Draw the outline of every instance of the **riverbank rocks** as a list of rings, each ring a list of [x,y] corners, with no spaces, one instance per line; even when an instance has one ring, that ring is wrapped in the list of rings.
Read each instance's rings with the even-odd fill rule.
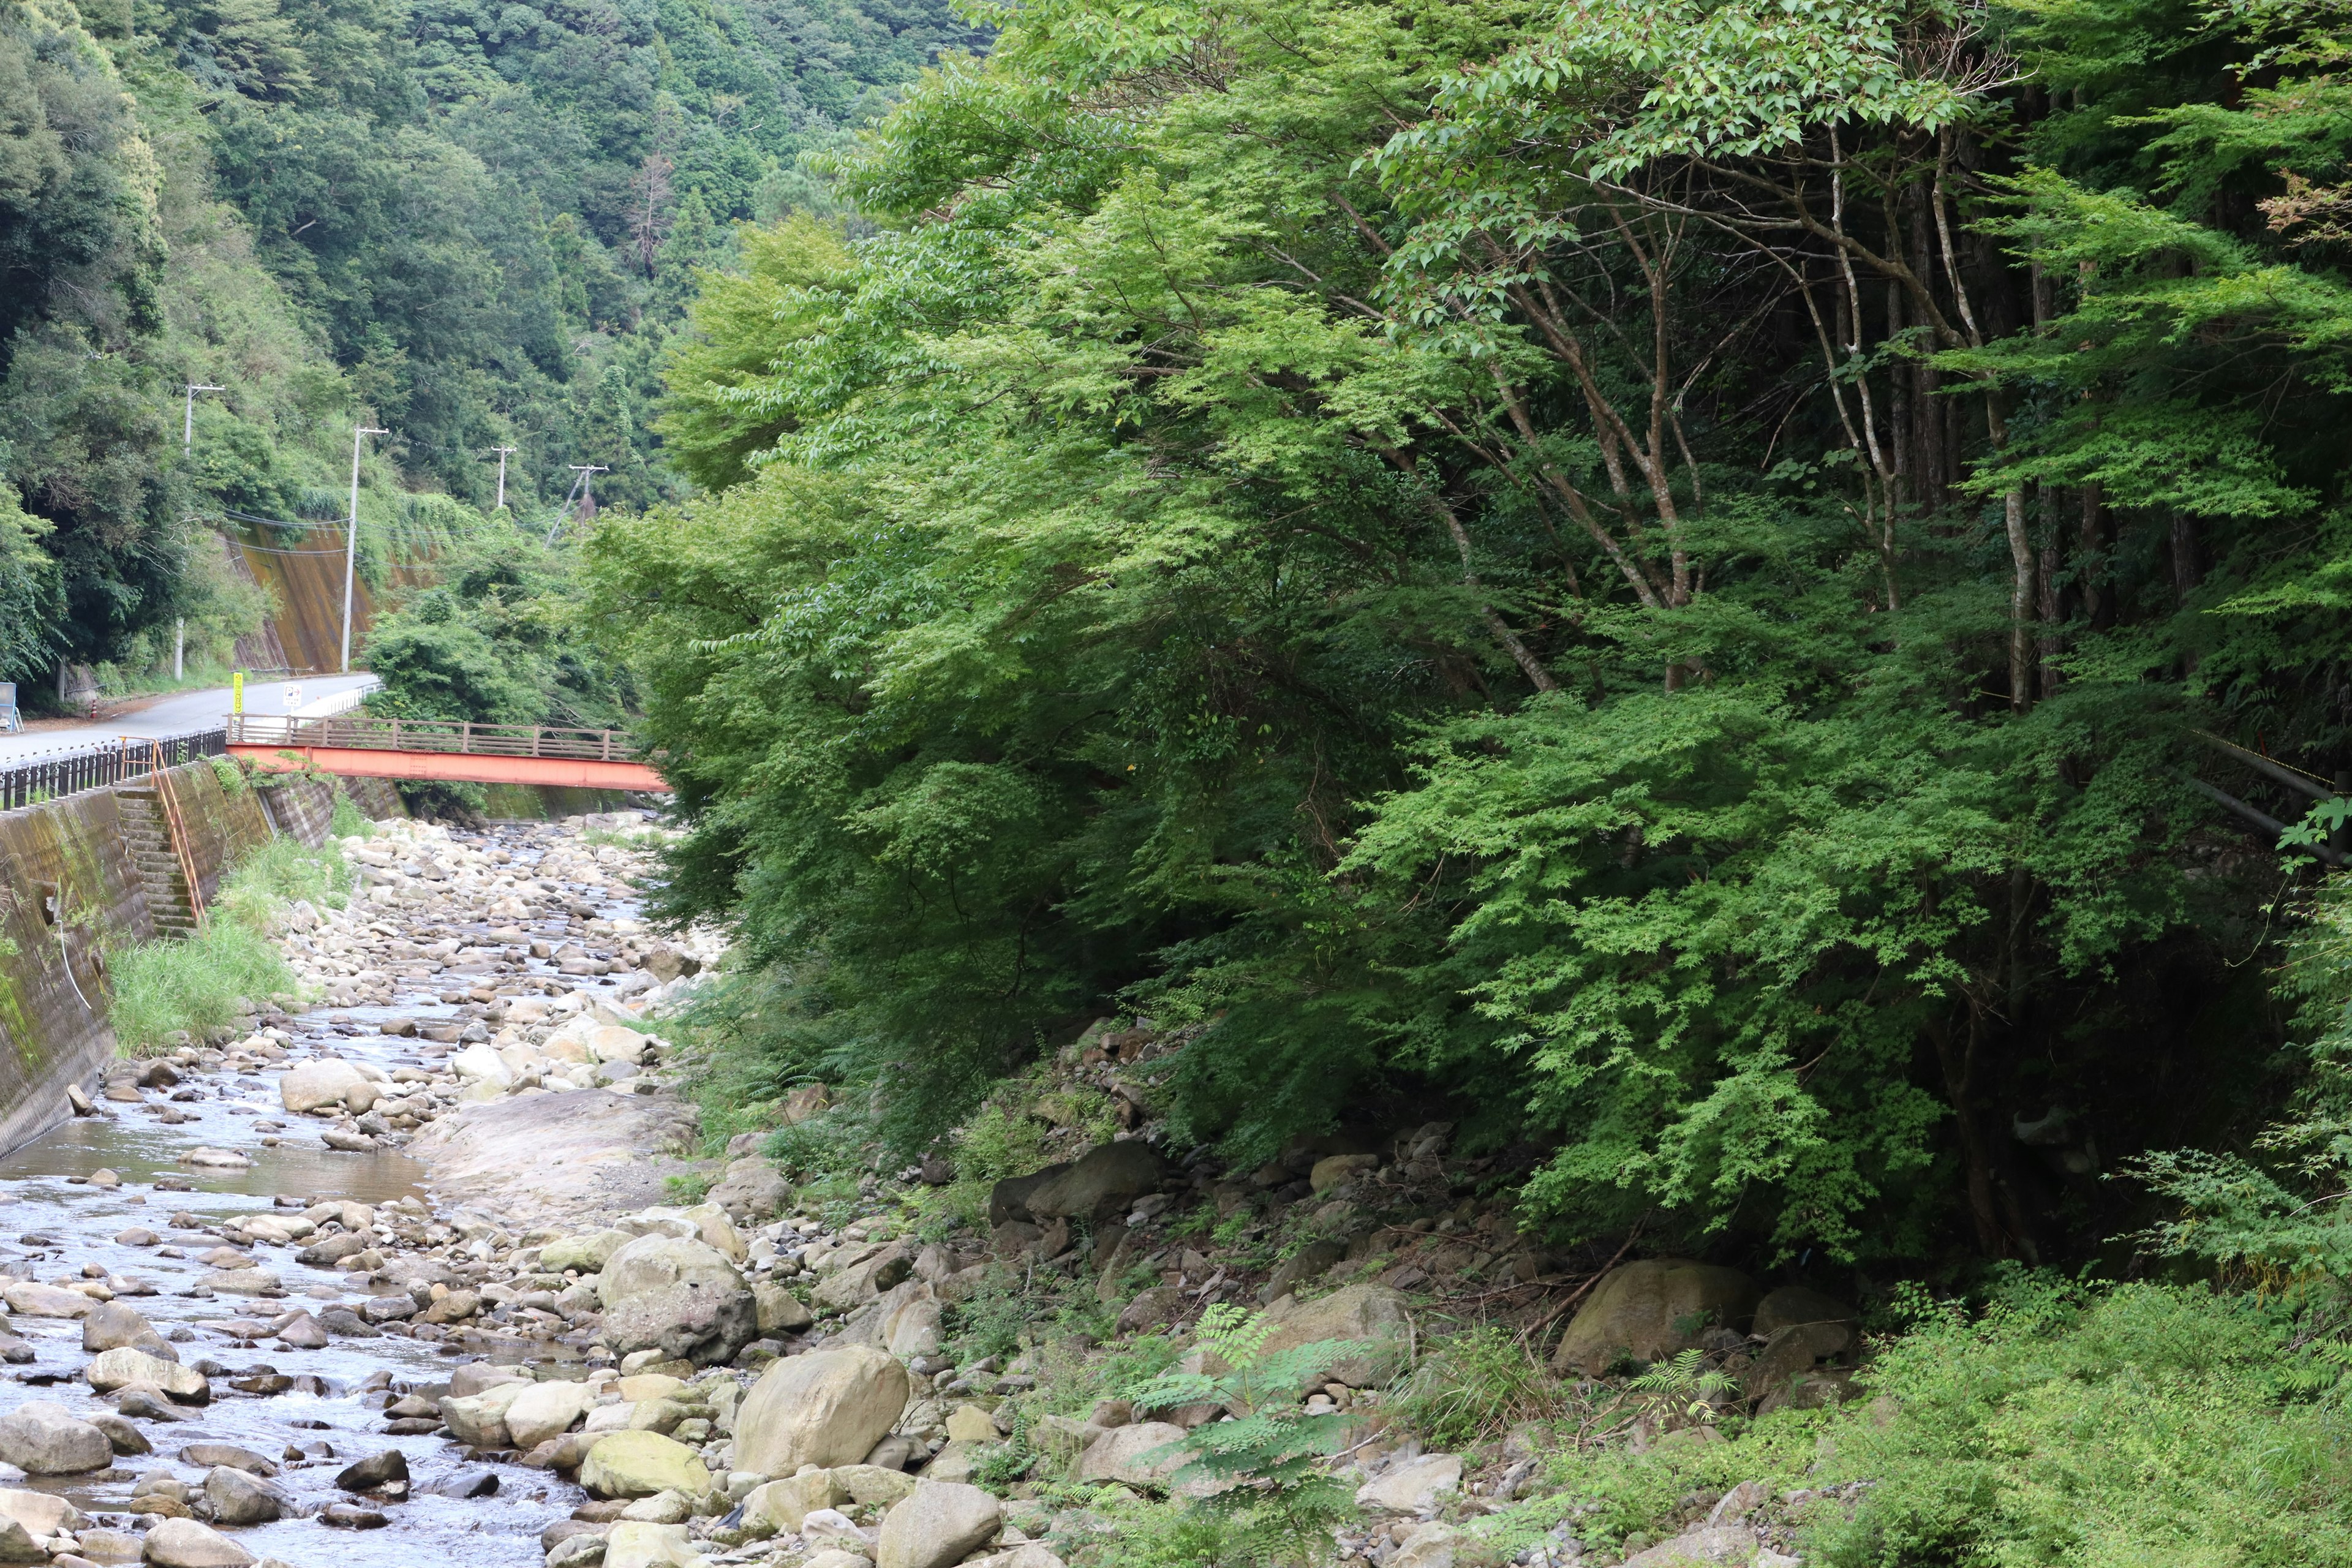
[[[376,1086],[356,1066],[341,1058],[327,1058],[300,1063],[285,1073],[279,1081],[281,1101],[288,1111],[298,1114],[339,1105],[362,1112],[373,1106]],[[365,1104],[352,1104],[353,1098],[363,1098]]]
[[[770,1281],[760,1281],[753,1286],[758,1331],[764,1338],[808,1328],[814,1321],[810,1310],[782,1285]]]
[[[1167,1450],[1188,1436],[1184,1427],[1167,1422],[1141,1422],[1101,1430],[1078,1457],[1074,1478],[1079,1481],[1114,1481],[1134,1487],[1159,1489],[1168,1488],[1174,1474],[1189,1462],[1185,1455]]]
[[[625,1521],[614,1524],[605,1536],[606,1550],[602,1560],[606,1568],[704,1568],[709,1560],[698,1552],[688,1529],[683,1524]]]
[[[1657,1258],[1622,1265],[1604,1277],[1571,1321],[1550,1361],[1555,1373],[1601,1375],[1623,1358],[1652,1363],[1693,1346],[1710,1327],[1746,1331],[1760,1294],[1753,1281],[1738,1270],[1676,1258]]]
[[[1395,1465],[1358,1489],[1354,1498],[1360,1507],[1383,1512],[1402,1514],[1420,1513],[1435,1506],[1442,1494],[1459,1492],[1464,1468],[1462,1458],[1454,1454],[1433,1454]]]
[[[605,1309],[605,1338],[623,1355],[654,1349],[664,1357],[706,1366],[729,1362],[759,1334],[757,1304],[749,1286],[724,1256],[704,1241],[651,1234],[628,1242],[611,1256],[599,1277],[598,1295]]]
[[[552,1274],[573,1270],[585,1274],[601,1272],[614,1254],[632,1239],[628,1232],[609,1228],[560,1237],[540,1248],[541,1268]]]
[[[76,1474],[110,1468],[113,1458],[113,1447],[102,1430],[72,1415],[64,1406],[50,1401],[31,1401],[0,1416],[0,1459],[35,1476]]]
[[[443,1423],[457,1440],[480,1449],[500,1449],[516,1446],[505,1420],[507,1410],[527,1392],[538,1386],[526,1379],[498,1384],[475,1394],[442,1397],[437,1407]]]
[[[1378,1284],[1357,1284],[1305,1303],[1288,1296],[1276,1301],[1265,1313],[1274,1325],[1261,1350],[1266,1356],[1321,1341],[1352,1342],[1361,1347],[1328,1365],[1324,1379],[1360,1389],[1385,1384],[1402,1369],[1409,1350],[1412,1327],[1408,1300],[1400,1291]]]
[[[772,1218],[792,1201],[793,1188],[770,1161],[758,1158],[742,1158],[730,1163],[722,1180],[711,1188],[708,1198],[733,1217],[745,1220]]]
[[[227,1536],[189,1519],[164,1518],[147,1532],[142,1544],[142,1560],[153,1568],[252,1568],[260,1559]]]
[[[808,1463],[827,1468],[858,1463],[891,1430],[905,1409],[911,1386],[905,1367],[893,1357],[873,1347],[855,1346],[789,1357],[772,1363],[744,1398],[735,1419],[735,1468],[760,1474],[788,1477]]]
[[[1037,1222],[1058,1218],[1084,1219],[1124,1215],[1138,1198],[1160,1190],[1167,1179],[1171,1166],[1160,1152],[1148,1143],[1129,1141],[1097,1146],[1064,1170],[1029,1188],[1023,1204],[1028,1218]]]
[[[580,1468],[580,1484],[595,1498],[631,1499],[653,1496],[666,1490],[697,1498],[711,1489],[711,1477],[693,1449],[665,1436],[647,1430],[625,1430],[607,1434],[590,1450]]]
[[[961,1484],[921,1483],[907,1498],[891,1508],[882,1525],[876,1549],[876,1568],[950,1568],[994,1538],[1002,1524],[1002,1507],[995,1497],[979,1488]]]
[[[811,1468],[797,1475],[762,1484],[745,1496],[742,1502],[746,1521],[756,1521],[781,1534],[797,1533],[805,1516],[812,1511],[838,1508],[851,1499],[832,1470]]]
[[[93,1359],[84,1370],[84,1377],[91,1388],[101,1394],[110,1394],[136,1384],[158,1388],[176,1404],[206,1405],[212,1395],[206,1376],[177,1363],[176,1357],[167,1361],[140,1349],[126,1346],[106,1351]]]
[[[531,1384],[511,1400],[503,1416],[514,1447],[528,1450],[565,1432],[593,1405],[594,1397],[584,1384],[567,1381],[552,1381]]]

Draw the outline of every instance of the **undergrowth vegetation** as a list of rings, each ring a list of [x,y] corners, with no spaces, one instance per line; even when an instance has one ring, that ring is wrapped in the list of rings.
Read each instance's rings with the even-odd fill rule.
[[[273,941],[288,910],[298,900],[318,907],[341,907],[350,896],[349,866],[331,851],[311,851],[289,837],[274,837],[245,856],[224,877],[203,929],[185,940],[167,939],[127,944],[109,953],[113,996],[109,1015],[120,1048],[130,1055],[163,1048],[180,1032],[196,1036],[232,1026],[253,1008],[276,997],[293,999],[298,984]]]

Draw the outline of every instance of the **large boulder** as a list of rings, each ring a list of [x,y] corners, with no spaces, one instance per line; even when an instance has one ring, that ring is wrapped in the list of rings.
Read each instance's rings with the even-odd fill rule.
[[[1622,1265],[1604,1277],[1570,1324],[1553,1355],[1551,1367],[1562,1375],[1575,1371],[1598,1377],[1622,1358],[1652,1363],[1692,1347],[1710,1326],[1746,1330],[1759,1297],[1755,1282],[1738,1270],[1677,1258],[1657,1258]]]
[[[561,1237],[540,1248],[540,1268],[546,1272],[562,1273],[570,1270],[584,1274],[600,1272],[614,1254],[632,1239],[628,1232],[609,1228]]]
[[[747,1219],[765,1219],[774,1215],[792,1201],[793,1189],[772,1162],[755,1157],[734,1160],[728,1166],[723,1179],[712,1188],[707,1197],[734,1217]]]
[[[178,1363],[178,1353],[136,1309],[118,1300],[98,1304],[83,1320],[82,1350],[94,1353],[122,1348],[132,1348],[161,1361]]]
[[[790,1476],[806,1463],[829,1468],[858,1463],[898,1422],[908,1398],[909,1382],[905,1367],[889,1354],[869,1346],[853,1346],[784,1358],[772,1363],[744,1399],[735,1416],[735,1469],[773,1476]]]
[[[152,1568],[252,1568],[259,1560],[238,1542],[193,1520],[169,1517],[161,1520],[144,1537],[142,1550],[143,1561]]]
[[[443,1397],[438,1403],[438,1412],[450,1435],[459,1442],[479,1449],[503,1449],[517,1446],[504,1420],[508,1409],[536,1384],[528,1381],[519,1380],[490,1385],[478,1394]]]
[[[102,1430],[72,1415],[64,1406],[50,1401],[31,1401],[0,1417],[0,1460],[16,1466],[31,1475],[65,1475],[107,1468],[112,1462],[114,1447]]]
[[[1184,1454],[1167,1450],[1188,1436],[1184,1427],[1165,1422],[1141,1422],[1107,1429],[1093,1439],[1078,1458],[1075,1479],[1080,1481],[1113,1481],[1141,1488],[1164,1489],[1171,1485],[1171,1478],[1190,1461]]]
[[[989,1222],[992,1228],[1012,1221],[1026,1222],[1032,1217],[1027,1204],[1031,1193],[1072,1169],[1069,1162],[1052,1164],[1027,1175],[1000,1180],[992,1189],[989,1208]]]
[[[782,1285],[771,1280],[761,1280],[753,1285],[758,1331],[763,1338],[809,1328],[814,1318],[808,1309]]]
[[[696,1544],[685,1524],[625,1521],[614,1523],[605,1534],[604,1568],[706,1568],[709,1560],[696,1550]]]
[[[594,1403],[594,1396],[584,1384],[564,1380],[553,1380],[527,1385],[506,1407],[505,1421],[513,1447],[526,1452],[543,1442],[565,1433]]]
[[[1107,1217],[1124,1214],[1136,1199],[1160,1190],[1168,1178],[1170,1164],[1158,1150],[1139,1141],[1113,1142],[1092,1149],[1066,1169],[1032,1188],[1024,1197],[1028,1217],[1040,1222],[1058,1217],[1077,1218]]]
[[[741,1502],[746,1522],[761,1521],[781,1534],[797,1534],[807,1513],[820,1510],[835,1509],[850,1500],[849,1495],[830,1469],[813,1468],[797,1475],[764,1483],[747,1494]]]
[[[204,1481],[205,1495],[215,1523],[232,1526],[246,1526],[272,1522],[280,1517],[284,1507],[282,1497],[267,1481],[233,1468],[220,1465],[208,1471]]]
[[[914,1251],[902,1244],[894,1243],[846,1255],[847,1261],[835,1268],[831,1260],[818,1271],[824,1276],[813,1292],[816,1304],[845,1312],[870,1301],[904,1282],[913,1271]]]
[[[1397,1465],[1359,1488],[1355,1500],[1360,1507],[1390,1513],[1418,1513],[1433,1507],[1442,1493],[1459,1492],[1464,1465],[1458,1455],[1432,1454]]]
[[[357,1067],[343,1059],[331,1058],[304,1062],[287,1071],[280,1079],[281,1099],[286,1110],[299,1115],[319,1109],[346,1104],[347,1097],[358,1092],[373,1095],[373,1085]]]
[[[666,1357],[708,1366],[730,1361],[758,1335],[758,1309],[750,1287],[723,1255],[701,1240],[649,1234],[632,1240],[611,1254],[598,1278],[598,1294],[606,1310],[604,1326],[606,1340],[622,1354],[652,1348]]]
[[[192,1368],[178,1364],[176,1358],[163,1360],[142,1350],[126,1347],[104,1351],[87,1365],[84,1375],[90,1387],[100,1394],[111,1393],[132,1384],[146,1384],[161,1388],[167,1396],[178,1403],[198,1405],[209,1403],[210,1390],[207,1377]]]
[[[1844,1327],[1850,1334],[1859,1329],[1860,1317],[1855,1309],[1805,1286],[1783,1286],[1766,1293],[1755,1307],[1751,1332],[1769,1341],[1786,1327],[1832,1325]]]
[[[1366,1283],[1350,1286],[1308,1302],[1287,1297],[1276,1301],[1265,1314],[1275,1326],[1262,1345],[1262,1353],[1270,1354],[1318,1342],[1350,1342],[1361,1347],[1327,1365],[1325,1379],[1360,1388],[1383,1384],[1402,1370],[1409,1352],[1412,1326],[1407,1299],[1390,1287]]]
[[[922,1483],[889,1510],[882,1525],[877,1548],[877,1568],[950,1568],[994,1538],[1003,1521],[999,1500],[979,1488],[962,1484]]]
[[[1737,1523],[1700,1525],[1625,1559],[1622,1568],[1750,1568],[1750,1564],[1760,1564],[1768,1553],[1777,1563],[1795,1561],[1759,1551],[1759,1542],[1755,1531]]]
[[[650,1430],[623,1430],[604,1435],[589,1452],[579,1471],[580,1485],[595,1497],[609,1499],[649,1497],[665,1490],[674,1490],[692,1499],[710,1490],[711,1477],[692,1448]]]

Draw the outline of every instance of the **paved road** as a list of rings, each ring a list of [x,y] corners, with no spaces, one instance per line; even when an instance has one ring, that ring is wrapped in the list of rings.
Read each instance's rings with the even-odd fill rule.
[[[219,726],[230,710],[232,689],[224,687],[173,694],[136,713],[68,728],[56,728],[21,734],[0,734],[0,764],[51,753],[77,751],[125,735],[159,739]],[[344,710],[382,683],[371,674],[299,678],[300,715],[315,717]],[[248,680],[245,694],[245,711],[255,716],[285,714],[285,679]]]

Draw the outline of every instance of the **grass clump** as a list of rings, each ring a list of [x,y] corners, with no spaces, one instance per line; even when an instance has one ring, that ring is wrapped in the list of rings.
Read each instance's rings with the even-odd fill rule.
[[[297,984],[272,936],[285,912],[299,900],[320,907],[339,907],[347,900],[350,872],[339,857],[310,850],[292,839],[274,838],[245,858],[225,878],[203,930],[191,938],[130,944],[109,954],[113,996],[110,1016],[121,1050],[133,1055],[161,1050],[177,1030],[195,1035],[233,1026],[246,1005],[294,992]]]
[[[1499,1437],[1514,1426],[1528,1422],[1550,1423],[1568,1414],[1564,1386],[1548,1372],[1532,1348],[1520,1336],[1495,1324],[1484,1324],[1452,1337],[1422,1361],[1398,1405],[1399,1419],[1439,1447],[1454,1448]]]
[[[335,837],[369,837],[373,833],[373,825],[339,784],[335,791],[331,819],[331,831]]]

